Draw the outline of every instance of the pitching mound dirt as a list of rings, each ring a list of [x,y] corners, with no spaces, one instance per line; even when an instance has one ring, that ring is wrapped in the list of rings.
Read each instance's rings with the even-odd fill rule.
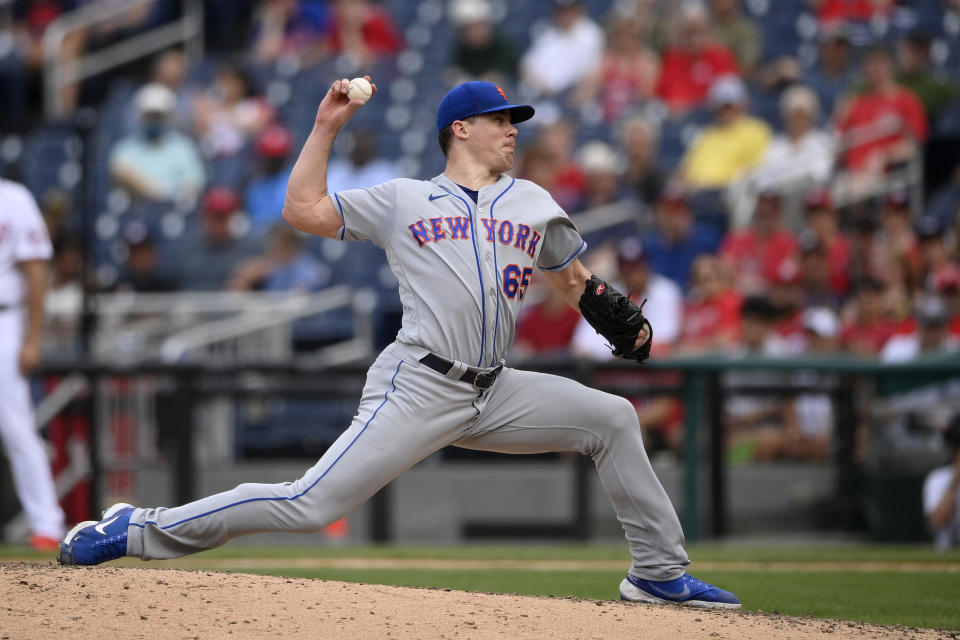
[[[776,638],[945,639],[951,635],[930,630],[800,618],[747,612],[714,612],[616,602],[485,594],[210,572],[163,569],[61,567],[55,564],[0,563],[0,639],[129,638],[284,638],[518,639],[719,638],[743,640]]]

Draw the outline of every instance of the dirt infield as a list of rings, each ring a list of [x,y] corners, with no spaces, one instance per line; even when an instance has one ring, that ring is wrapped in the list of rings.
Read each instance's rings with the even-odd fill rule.
[[[944,639],[957,637],[951,632],[812,619],[748,612],[716,612],[615,602],[486,594],[199,571],[167,569],[60,567],[56,564],[0,563],[0,639],[127,638],[320,638],[515,639],[708,638],[753,640],[769,638]]]

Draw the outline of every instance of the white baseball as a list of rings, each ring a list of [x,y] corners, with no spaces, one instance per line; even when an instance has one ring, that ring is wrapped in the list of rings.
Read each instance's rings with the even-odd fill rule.
[[[349,99],[359,99],[365,101],[369,100],[372,95],[372,87],[369,81],[362,77],[357,77],[350,81],[347,94]]]

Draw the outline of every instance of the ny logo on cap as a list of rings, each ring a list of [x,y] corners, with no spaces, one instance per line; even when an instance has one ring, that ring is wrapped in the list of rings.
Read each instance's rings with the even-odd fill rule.
[[[500,86],[496,85],[495,84],[497,92],[502,96],[505,101],[509,102],[509,101],[504,91]]]

